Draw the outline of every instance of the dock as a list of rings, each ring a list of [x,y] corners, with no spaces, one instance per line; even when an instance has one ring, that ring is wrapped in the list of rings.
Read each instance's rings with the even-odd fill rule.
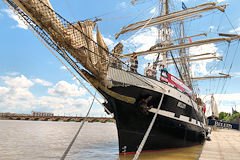
[[[236,130],[228,129],[217,129],[216,131],[212,131],[212,132],[210,135],[211,141],[206,141],[203,147],[202,152],[200,156],[199,160],[240,160],[240,131]]]

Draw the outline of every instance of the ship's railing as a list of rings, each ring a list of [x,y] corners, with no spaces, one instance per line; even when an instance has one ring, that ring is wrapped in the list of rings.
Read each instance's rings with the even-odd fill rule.
[[[163,88],[163,86],[166,85],[177,90],[182,93],[188,96],[190,96],[195,102],[195,99],[191,90],[182,82],[181,84],[172,83],[172,81],[170,80],[167,81],[162,79],[162,75],[160,75],[160,79],[158,81],[157,79],[142,75],[138,73],[132,72],[123,68],[109,67],[109,69],[107,75],[107,79],[112,81],[114,87],[115,86],[150,86],[151,88],[158,87]],[[169,79],[171,79],[173,79],[169,77],[174,77],[173,75],[167,74]],[[184,87],[181,85],[185,85]],[[179,78],[178,81],[180,81]],[[160,85],[163,84],[165,84],[164,85]]]

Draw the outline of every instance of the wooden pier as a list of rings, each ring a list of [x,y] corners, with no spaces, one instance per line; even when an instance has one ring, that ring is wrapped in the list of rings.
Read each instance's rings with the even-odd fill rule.
[[[216,131],[212,131],[212,132],[210,135],[211,141],[206,141],[203,147],[202,153],[201,154],[199,160],[240,160],[240,131],[228,129],[217,129]]]

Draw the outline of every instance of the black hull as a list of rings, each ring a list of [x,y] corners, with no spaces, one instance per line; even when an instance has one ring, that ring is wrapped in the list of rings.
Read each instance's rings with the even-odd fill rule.
[[[170,95],[165,95],[160,109],[167,112],[175,113],[174,117],[170,117],[165,115],[158,115],[153,127],[147,140],[143,150],[159,150],[163,149],[184,147],[196,145],[200,144],[205,140],[203,126],[199,124],[202,122],[203,124],[203,119],[191,106],[187,105],[185,109],[177,107],[179,100],[169,96]],[[147,129],[153,117],[154,113],[150,112],[146,112],[141,108],[139,103],[142,99],[147,97],[152,96],[152,98],[147,104],[148,106],[152,106],[152,109],[157,108],[158,104],[159,104],[162,93],[134,86],[127,87],[115,87],[111,88],[112,91],[126,96],[133,97],[137,100],[134,104],[127,103],[112,97],[106,93],[101,90],[99,90],[102,94],[108,101],[106,107],[114,113],[114,117],[116,121],[118,131],[119,145],[119,153],[135,152],[140,144]],[[183,121],[179,118],[182,114],[186,117],[191,117],[187,120]],[[194,119],[198,121],[198,125],[194,123],[189,123]]]

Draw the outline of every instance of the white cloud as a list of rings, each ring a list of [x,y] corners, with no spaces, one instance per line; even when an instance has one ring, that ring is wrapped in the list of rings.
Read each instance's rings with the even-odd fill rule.
[[[232,94],[216,94],[213,96],[217,99],[215,100],[222,101],[227,101],[231,102],[236,101],[240,101],[239,96],[240,98],[240,93],[234,93]]]
[[[228,31],[231,33],[236,33],[236,31],[239,35],[240,33],[240,26],[238,27],[234,30],[235,29]]]
[[[7,94],[8,92],[9,94],[10,89],[6,87],[1,87],[0,85],[0,96],[3,96]]]
[[[61,66],[60,68],[61,70],[65,70],[68,69],[64,66]]]
[[[8,72],[7,75],[14,76],[19,75],[19,73],[17,72]]]
[[[209,28],[209,32],[212,32],[215,27],[214,26],[210,26]]]
[[[18,99],[20,101],[26,100],[30,100],[34,98],[33,94],[29,91],[29,88],[35,84],[30,80],[28,79],[23,75],[22,75],[18,77],[12,77],[4,76],[6,77],[1,77],[4,81],[4,83],[8,86],[6,87],[1,87],[0,85],[0,95],[2,95],[2,100],[4,97],[5,101],[11,101],[12,105],[13,104],[17,103]]]
[[[11,90],[10,90],[8,98],[12,100],[23,100],[27,101],[28,100],[32,100],[34,97],[32,93],[30,92],[28,88],[11,88]],[[10,95],[14,95],[15,96],[10,96]]]
[[[18,77],[12,77],[14,78],[6,76],[1,77],[4,81],[4,83],[11,87],[20,88],[28,88],[34,85],[34,84],[31,80],[27,79],[24,75],[22,75]]]
[[[145,59],[151,61],[151,60],[155,61],[158,55],[157,53],[155,54],[151,54],[144,56]],[[159,60],[162,60],[162,55],[160,53]]]
[[[38,78],[36,79],[32,80],[36,83],[40,84],[44,86],[52,86],[53,84],[52,83],[45,80],[43,80]]]
[[[232,73],[232,76],[235,77],[240,78],[240,72],[239,72]]]
[[[69,84],[69,83],[65,81],[61,81],[57,83],[53,88],[49,88],[48,91],[48,92],[50,95],[66,97],[75,97],[82,96],[86,94],[86,90],[82,88],[78,88],[78,86],[74,84]]]
[[[199,61],[195,61],[195,62],[191,64],[191,71],[193,76],[197,76],[210,74],[209,73],[209,71],[207,69],[207,64],[212,62],[215,60],[213,59],[209,59],[207,60]],[[206,53],[217,53],[217,55],[216,56],[220,55],[216,52],[218,51],[218,49],[214,43],[210,43],[212,44],[207,44],[195,47],[193,47],[189,48],[190,55],[194,55]],[[212,57],[212,55],[207,55],[205,56],[201,56],[204,57]]]
[[[136,50],[136,52],[141,51],[147,50],[155,44],[157,40],[157,36],[156,36],[158,33],[158,31],[156,27],[150,27],[150,28],[142,30],[143,31],[137,32],[139,33],[131,37],[122,43],[128,47],[130,47],[134,46]]]
[[[4,82],[7,86],[8,87],[4,87],[0,86],[0,108],[1,112],[15,112],[13,111],[20,113],[24,112],[26,110],[31,110],[28,108],[31,108],[31,103],[34,99],[34,95],[30,92],[29,88],[33,85],[33,82],[27,79],[25,76],[21,75],[20,77],[1,77],[4,81]]]
[[[228,0],[217,0],[218,3],[224,2]]]
[[[152,14],[154,14],[156,12],[156,8],[154,8],[149,12]]]
[[[113,42],[110,38],[107,38],[103,36],[104,42],[105,42],[107,46],[113,45],[114,44],[114,40]]]
[[[70,84],[64,81],[61,81],[54,86],[54,87],[49,89],[52,94],[39,97],[36,96],[31,92],[30,87],[33,86],[33,82],[37,83],[39,82],[43,84],[48,81],[43,81],[39,79],[31,80],[28,79],[23,75],[16,77],[1,77],[6,85],[7,86],[0,86],[0,112],[26,113],[30,113],[31,111],[52,112],[56,115],[58,114],[63,115],[64,113],[70,115],[76,115],[76,114],[84,116],[86,114],[89,107],[92,101],[92,97],[86,97],[88,96],[80,97],[73,97],[76,96],[82,96],[86,94],[86,90],[80,88],[73,84]],[[102,106],[95,102],[93,109],[90,114],[92,116],[100,116],[105,114]]]
[[[8,91],[4,89],[7,94],[4,94],[4,95],[0,97],[0,108],[1,112],[23,113],[29,113],[32,111],[51,112],[55,114],[56,115],[70,115],[72,116],[77,114],[80,115],[84,116],[87,112],[89,108],[92,101],[92,97],[88,98],[89,97],[74,99],[76,98],[67,98],[50,96],[34,97],[30,92],[25,89],[21,88],[16,89],[18,90],[12,91]],[[98,103],[95,103],[93,108],[91,112],[90,113],[91,116],[99,116],[104,114],[104,112],[103,107],[98,105]],[[0,87],[0,93],[4,93],[2,91],[2,87]]]
[[[63,98],[55,97],[45,96],[38,99],[40,106],[47,106],[47,109],[49,109],[49,111],[54,112],[55,115],[72,115],[85,116],[92,102],[92,97],[73,99],[75,98]],[[93,107],[90,113],[90,116],[100,116],[105,114],[103,107],[98,105],[99,104],[95,101],[97,103],[94,103]]]
[[[103,35],[102,36],[104,41],[108,47],[112,45],[114,45],[114,41],[109,38],[108,38]],[[96,33],[94,30],[93,33],[94,41],[97,41],[96,37]]]
[[[213,26],[208,27],[211,29],[212,29],[216,28]]]
[[[127,7],[127,3],[126,2],[122,2],[118,5],[122,7],[120,8],[126,8]]]
[[[27,30],[28,28],[20,18],[19,20],[19,18],[15,13],[14,14],[12,10],[8,9],[4,9],[3,11],[8,14],[8,16],[14,20],[18,23],[16,26],[13,27],[15,27]]]

